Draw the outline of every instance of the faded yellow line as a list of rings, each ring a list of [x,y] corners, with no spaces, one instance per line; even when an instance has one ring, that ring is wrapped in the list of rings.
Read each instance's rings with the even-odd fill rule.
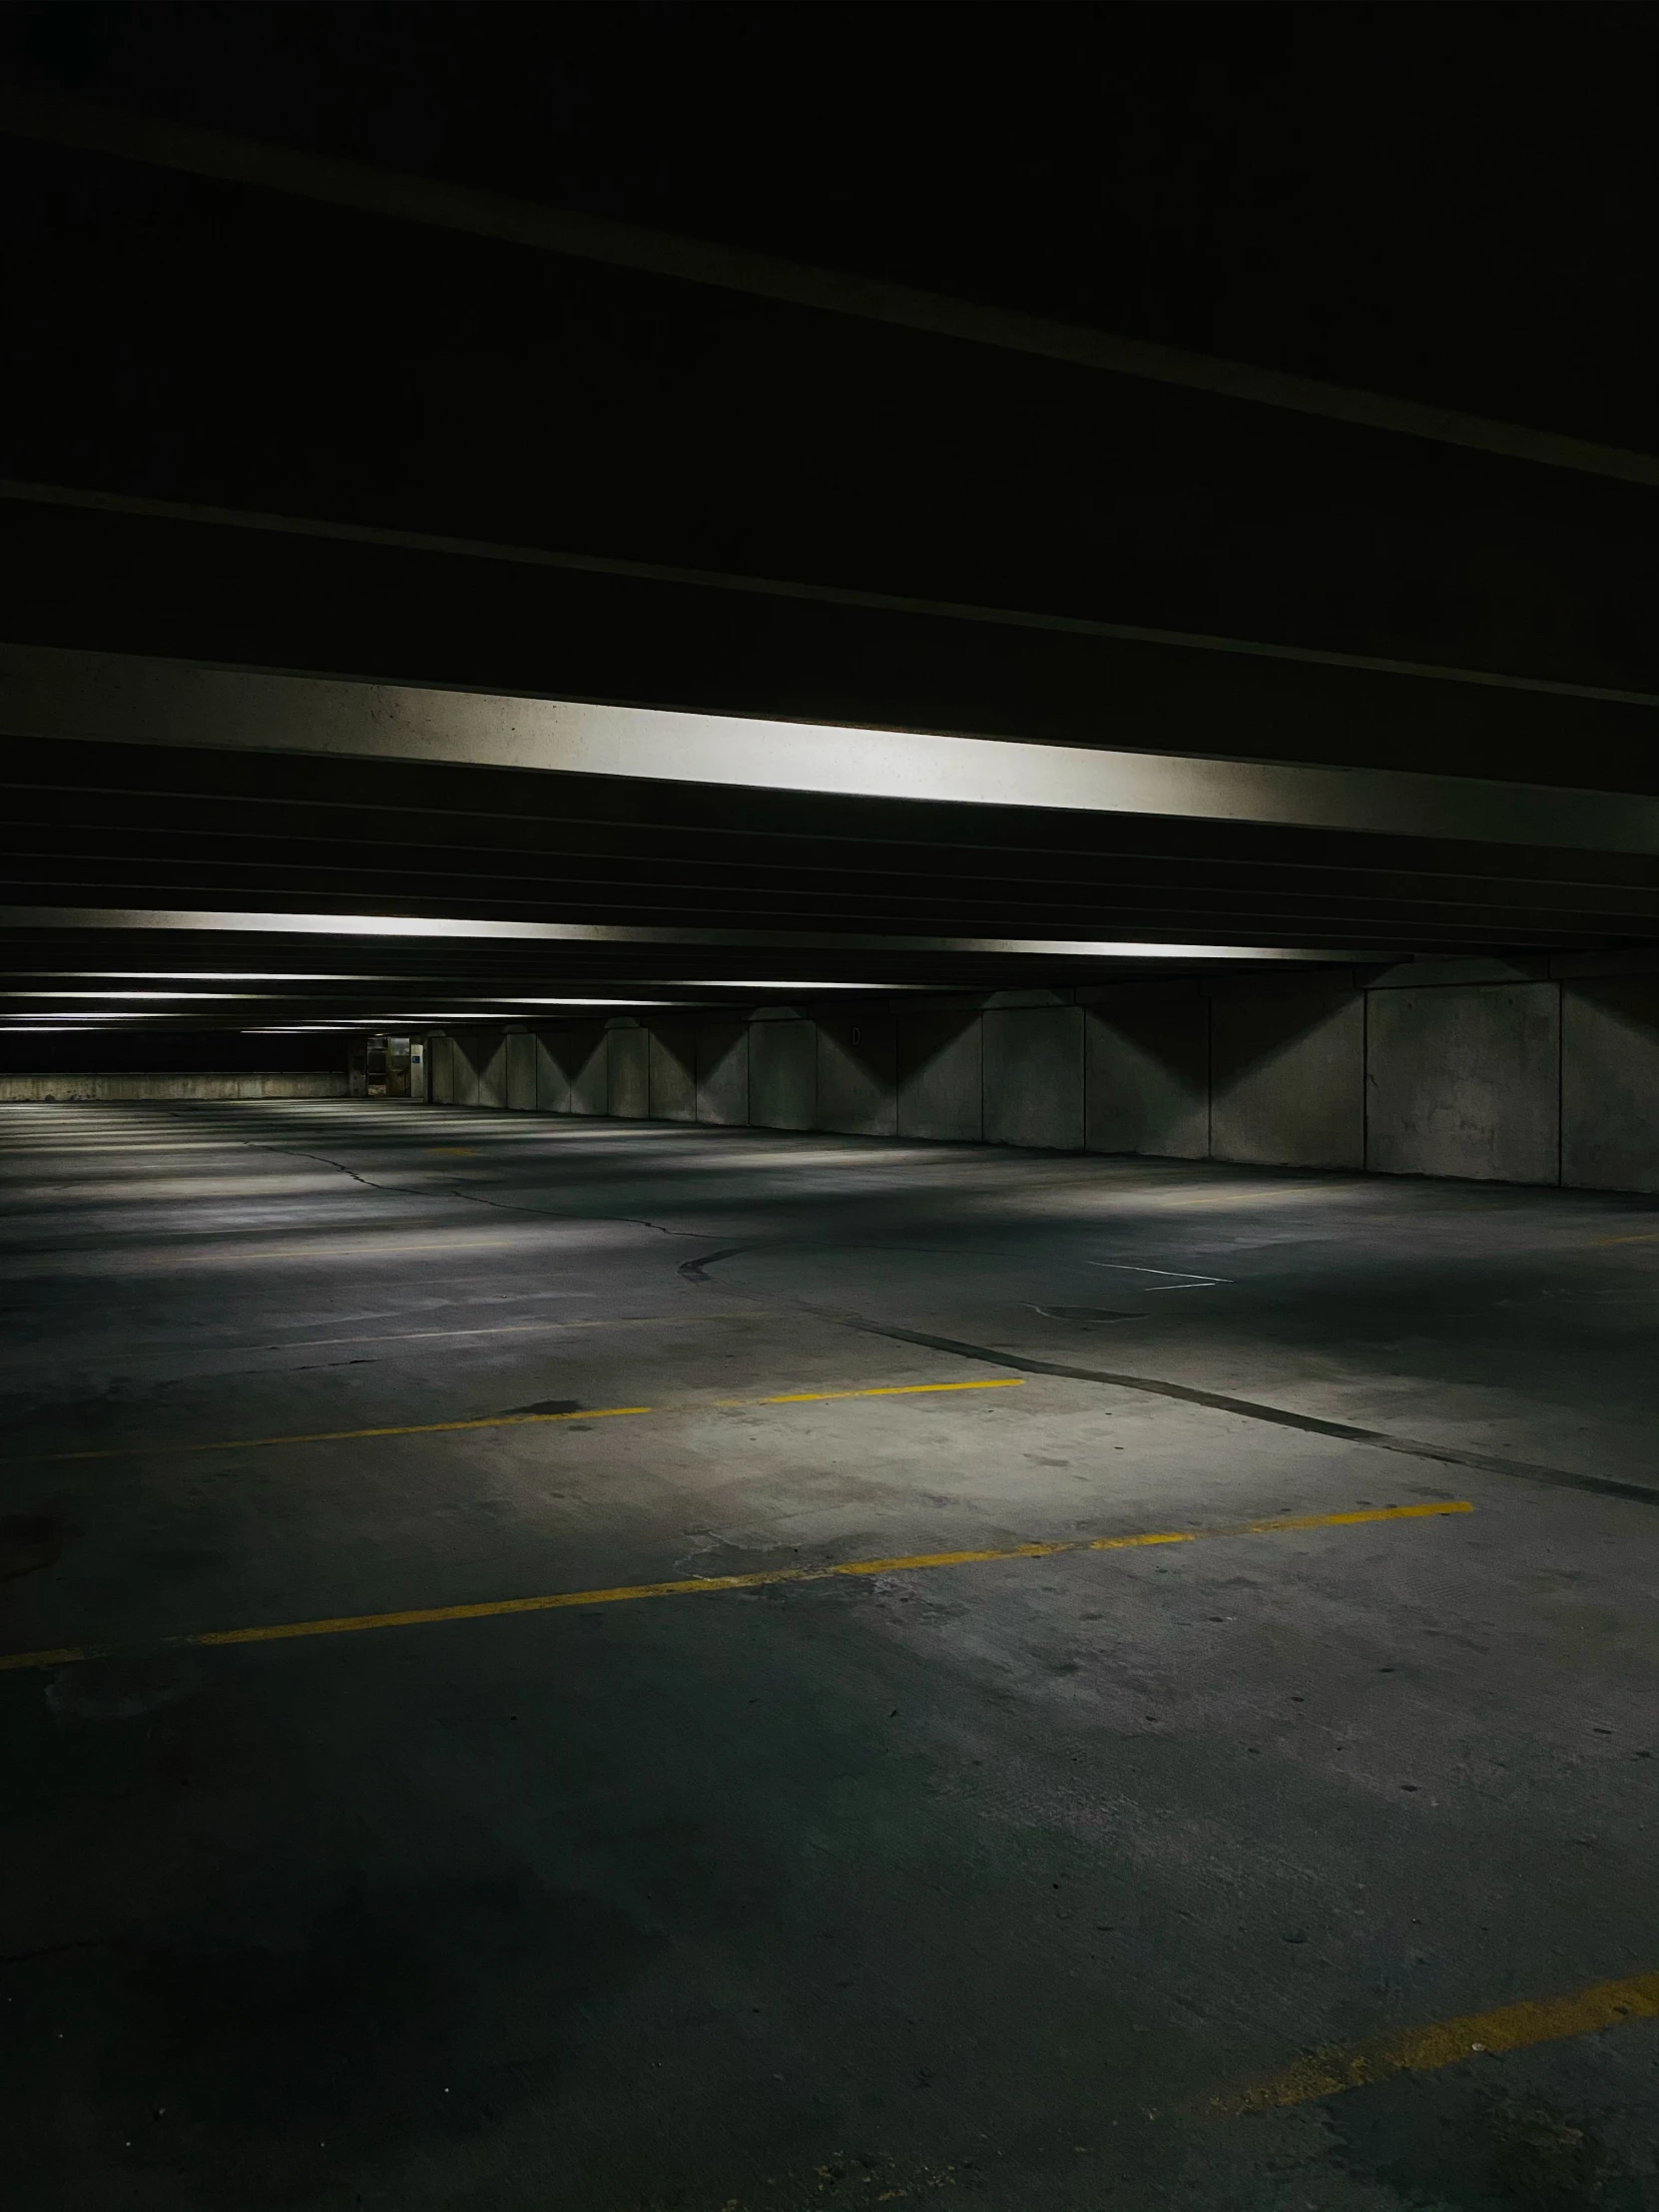
[[[1552,1997],[1530,1999],[1393,2032],[1354,2046],[1312,2053],[1286,2068],[1213,2099],[1214,2108],[1234,2117],[1301,2104],[1409,2072],[1435,2070],[1478,2057],[1601,2031],[1633,2019],[1659,2017],[1659,1970]]]
[[[167,1648],[241,1645],[479,1619],[658,1598],[964,1566],[983,1563],[1194,1542],[1249,1535],[1270,1535],[1312,1529],[1426,1518],[1473,1511],[1470,1501],[1437,1502],[1319,1515],[1284,1516],[1199,1530],[1143,1532],[1090,1539],[1072,1539],[766,1570],[595,1589],[186,1634],[162,1640]],[[90,1645],[0,1656],[0,1672],[54,1667],[109,1655],[117,1646]]]
[[[1659,1242],[1659,1231],[1654,1232],[1638,1233],[1588,1241],[1588,1248],[1601,1248],[1638,1243]]]
[[[182,1444],[137,1444],[43,1455],[32,1463],[57,1463],[142,1455],[199,1453],[484,1429],[608,1418],[769,1405],[1023,1386],[1021,1378],[997,1378],[916,1385],[902,1385],[697,1401],[658,1406],[644,1405],[576,1409],[568,1412],[507,1414],[428,1423],[373,1426],[341,1431],[297,1433]]]

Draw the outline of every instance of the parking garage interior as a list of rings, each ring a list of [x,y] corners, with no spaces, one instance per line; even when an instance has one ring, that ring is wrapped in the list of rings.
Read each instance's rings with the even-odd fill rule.
[[[1651,244],[1645,11],[1446,8],[1430,94],[1421,25],[1390,9],[761,9],[175,8],[13,11],[0,94],[10,283],[0,836],[0,2139],[19,2212],[764,2211],[935,2201],[998,2212],[1640,2212],[1659,2204],[1657,1266],[1659,1262],[1659,831],[1651,313],[1618,276]],[[1358,70],[1398,95],[1365,118],[1335,98]],[[868,161],[826,179],[852,116]],[[1487,111],[1499,17],[1506,125]]]

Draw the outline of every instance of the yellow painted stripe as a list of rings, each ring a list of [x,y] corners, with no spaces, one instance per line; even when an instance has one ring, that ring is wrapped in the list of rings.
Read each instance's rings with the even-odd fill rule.
[[[1022,1378],[998,1378],[917,1385],[899,1385],[712,1400],[659,1406],[641,1405],[577,1409],[569,1412],[507,1414],[428,1423],[375,1426],[339,1431],[298,1433],[182,1444],[139,1444],[44,1455],[37,1463],[97,1460],[133,1455],[199,1453],[497,1428],[620,1417],[783,1404],[1024,1386]]]
[[[1601,2031],[1631,2020],[1659,2017],[1659,1970],[1552,1997],[1530,1999],[1393,2032],[1348,2048],[1315,2052],[1277,2072],[1214,2099],[1215,2108],[1234,2116],[1302,2104],[1407,2072],[1436,2070],[1473,2058]]]
[[[1224,1537],[1289,1533],[1302,1530],[1426,1518],[1473,1511],[1469,1501],[1438,1502],[1320,1515],[1283,1516],[1202,1530],[1158,1531],[870,1559],[816,1566],[798,1566],[550,1594],[187,1634],[165,1639],[169,1647],[206,1647],[273,1642],[387,1628],[418,1626],[649,1599],[963,1566],[982,1563],[1193,1542]],[[114,1646],[88,1646],[0,1656],[0,1671],[50,1667],[108,1655]]]
[[[1589,1241],[1591,1248],[1604,1248],[1612,1246],[1659,1241],[1659,1232],[1645,1232]]]

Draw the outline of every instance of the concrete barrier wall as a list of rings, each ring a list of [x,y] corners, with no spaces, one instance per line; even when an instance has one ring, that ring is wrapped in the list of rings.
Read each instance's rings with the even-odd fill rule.
[[[1536,1183],[1557,1181],[1560,1161],[1560,988],[1552,982],[1374,990],[1369,999],[1367,1164],[1381,1171]]]
[[[505,1041],[505,1103],[509,1110],[535,1111],[538,1103],[537,1040],[528,1031],[507,1033]]]
[[[1068,1151],[1082,1150],[1085,1142],[1083,1010],[1074,1003],[1000,1004],[987,1008],[982,1017],[982,1074],[983,1138],[989,1142]]]
[[[619,1024],[608,1028],[608,1113],[615,1118],[650,1118],[650,1037],[647,1031],[636,1024]]]
[[[342,1072],[174,1071],[73,1074],[0,1073],[0,1102],[72,1102],[306,1098],[318,1099],[348,1096],[348,1077]]]
[[[1228,975],[843,1007],[813,1018],[787,1006],[739,1016],[555,1024],[535,1033],[535,1099],[540,1110],[961,1142],[1659,1192],[1659,954],[1526,960],[1417,961],[1386,970]],[[527,1099],[530,1043],[484,1030],[431,1045],[434,1100],[480,1105]]]
[[[1271,982],[1214,995],[1210,1007],[1210,1153],[1218,1159],[1261,1164],[1356,1168],[1365,1166],[1365,999],[1352,984],[1297,979],[1283,986]]]
[[[908,1011],[899,1019],[896,1046],[897,1095],[895,1104],[898,1135],[944,1141],[981,1141],[983,1134],[983,1062],[982,1017],[976,1010]]]
[[[802,1018],[771,1018],[752,1021],[749,1026],[749,1121],[755,1126],[807,1131],[818,1126],[818,1045],[817,1022]]]
[[[1085,994],[1085,1142],[1088,1150],[1185,1158],[1205,1158],[1210,1152],[1210,1004],[1195,981],[1164,986],[1137,984],[1105,988]]]
[[[692,1122],[697,1121],[696,1024],[689,1020],[657,1023],[648,1033],[649,1043],[648,1087],[650,1119]]]
[[[890,1136],[898,1134],[895,1021],[877,1015],[859,1014],[845,1017],[821,1017],[816,1021],[818,1125],[821,1129],[848,1134]]]
[[[1659,972],[1568,980],[1561,988],[1561,1181],[1569,1186],[1659,1192]]]
[[[737,1018],[699,1021],[696,1032],[696,1106],[698,1122],[728,1126],[743,1126],[749,1123],[749,1032],[747,1023]]]

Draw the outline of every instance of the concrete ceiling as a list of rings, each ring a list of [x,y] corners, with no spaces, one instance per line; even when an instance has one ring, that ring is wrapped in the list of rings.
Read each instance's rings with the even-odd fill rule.
[[[1659,695],[1653,457],[1637,399],[1591,407],[1577,350],[1518,379],[1455,315],[1433,259],[1406,321],[1441,319],[1443,362],[1366,333],[1343,279],[1256,358],[1228,349],[1260,320],[1207,308],[1196,247],[1129,328],[1059,276],[1108,241],[1081,188],[1024,289],[993,240],[967,282],[962,207],[921,236],[897,173],[887,187],[905,253],[786,164],[776,211],[745,221],[688,154],[682,201],[711,227],[688,238],[637,146],[607,187],[484,148],[465,86],[494,30],[454,24],[421,66],[441,131],[374,163],[346,107],[250,105],[249,60],[279,11],[249,9],[236,43],[165,88],[171,10],[79,76],[37,56],[0,87],[13,309],[1,524],[11,575],[0,696],[7,746],[0,1022],[240,1027],[419,1017],[879,985],[981,990],[1217,961],[1634,949],[1659,938]],[[1592,239],[1621,217],[1590,189],[1557,214]],[[542,57],[549,84],[613,82],[592,55]],[[1604,348],[1645,338],[1614,298]],[[1504,171],[1465,181],[1471,222]],[[1350,179],[1353,221],[1378,215]]]

